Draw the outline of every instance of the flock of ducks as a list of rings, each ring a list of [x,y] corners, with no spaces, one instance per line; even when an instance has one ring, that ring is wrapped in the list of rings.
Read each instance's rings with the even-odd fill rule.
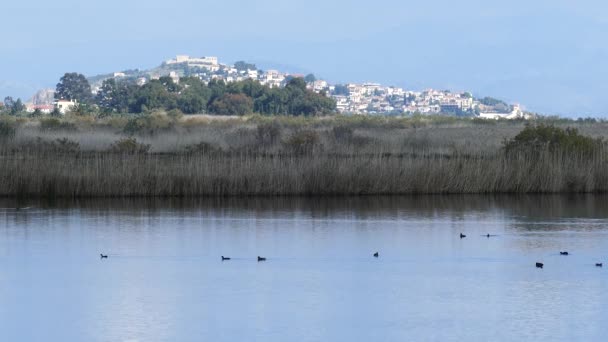
[[[33,208],[34,207],[17,207],[12,209],[17,211],[26,210]],[[544,267],[544,263],[540,262],[536,262],[536,267],[541,269]],[[258,262],[262,262],[268,260],[264,257],[258,256],[257,259]],[[560,254],[562,256],[569,256],[569,251],[561,251]],[[232,259],[229,257],[221,256],[221,261],[228,261]],[[107,259],[109,255],[100,254],[100,259]],[[464,233],[460,233],[459,238],[463,239],[467,237]],[[379,258],[379,252],[375,252],[372,257]],[[489,238],[497,235],[492,235],[488,233],[488,234],[482,236]],[[596,263],[595,266],[598,267],[603,267],[603,263]]]
[[[257,260],[258,262],[262,262],[267,260],[266,257],[257,256]],[[544,263],[540,262],[536,262],[536,268],[540,268],[541,270],[544,266]],[[563,256],[569,256],[569,252],[567,251],[560,251],[560,255]],[[228,261],[232,259],[229,257],[221,256],[221,261]],[[103,259],[107,259],[109,255],[100,254],[100,258]],[[467,237],[464,233],[460,233],[459,238],[463,239]],[[375,252],[372,257],[378,258],[379,256],[379,252]],[[603,263],[596,263],[595,266],[598,267],[603,267]],[[482,235],[488,238],[492,237],[497,235],[486,234],[488,235]]]
[[[536,268],[540,268],[541,270],[544,266],[544,263],[540,262],[536,262]],[[560,251],[560,255],[563,256],[569,256],[569,252],[567,251]],[[463,239],[467,237],[465,234],[461,233],[460,234],[460,239]],[[603,263],[596,263],[595,266],[598,267],[603,267]],[[497,235],[486,234],[488,235],[483,235],[489,238]]]

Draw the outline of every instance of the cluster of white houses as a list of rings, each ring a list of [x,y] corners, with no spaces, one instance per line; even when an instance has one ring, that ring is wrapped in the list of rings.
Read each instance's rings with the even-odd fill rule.
[[[429,89],[422,91],[410,91],[398,87],[386,86],[376,83],[333,85],[323,80],[309,80],[308,88],[314,91],[324,93],[336,100],[338,112],[357,114],[456,114],[467,114],[490,119],[506,118],[511,119],[528,117],[517,105],[504,105],[500,107],[485,104],[473,98],[470,92],[454,92]],[[166,61],[160,67],[136,76],[134,80],[140,86],[152,79],[169,76],[179,83],[180,76],[195,76],[206,82],[216,79],[231,82],[252,79],[270,87],[284,87],[291,77],[304,77],[304,75],[286,73],[275,70],[260,71],[253,65],[244,64],[239,66],[223,64],[219,62],[217,57],[192,57],[185,55],[179,55],[174,58]],[[75,102],[59,100],[51,104],[47,101],[33,101],[27,105],[28,111],[40,110],[44,113],[49,113],[55,108],[64,113],[74,106]],[[116,72],[109,76],[118,79],[132,77],[128,72]],[[102,82],[93,85],[94,94],[99,88]]]

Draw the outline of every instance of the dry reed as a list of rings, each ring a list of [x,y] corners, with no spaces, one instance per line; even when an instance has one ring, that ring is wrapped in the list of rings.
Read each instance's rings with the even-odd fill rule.
[[[117,149],[118,143],[125,135],[109,128],[91,128],[87,131],[42,131],[33,126],[18,127],[14,137],[0,149],[0,196],[33,197],[218,196],[249,195],[387,195],[412,194],[606,192],[608,188],[607,158],[604,150],[588,155],[559,151],[540,151],[532,157],[526,153],[505,155],[501,148],[503,140],[512,137],[524,127],[521,123],[505,123],[482,125],[465,122],[417,126],[407,121],[375,123],[348,122],[343,119],[292,122],[262,118],[248,121],[207,122],[194,126],[176,126],[166,131],[136,136],[137,142],[151,148],[132,148],[122,151]]]

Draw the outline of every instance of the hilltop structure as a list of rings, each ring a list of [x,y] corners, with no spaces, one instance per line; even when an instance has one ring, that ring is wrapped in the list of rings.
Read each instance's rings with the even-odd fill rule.
[[[496,99],[489,98],[477,99],[469,92],[457,92],[429,89],[421,91],[408,90],[398,87],[382,85],[378,83],[365,83],[331,84],[324,80],[318,80],[312,75],[306,76],[307,86],[310,90],[328,95],[336,100],[338,112],[352,114],[385,115],[419,114],[423,115],[444,114],[463,116],[472,116],[488,119],[526,119],[531,116],[524,112],[519,105],[512,105]],[[290,79],[305,76],[276,70],[259,70],[255,65],[243,62],[237,62],[233,65],[220,63],[218,58],[213,56],[193,57],[186,55],[179,55],[162,63],[159,67],[149,70],[127,70],[89,78],[94,94],[99,91],[104,80],[112,78],[124,82],[132,82],[140,86],[154,79],[158,79],[163,76],[169,76],[178,84],[181,77],[197,77],[203,81],[222,80],[226,82],[232,82],[250,79],[272,88],[285,86]],[[36,101],[32,105],[49,105],[50,101],[43,103]]]

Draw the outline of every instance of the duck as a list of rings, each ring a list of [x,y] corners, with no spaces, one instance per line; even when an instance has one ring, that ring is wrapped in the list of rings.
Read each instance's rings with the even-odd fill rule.
[[[460,239],[466,238],[466,234],[465,236],[463,233],[460,233]]]
[[[374,257],[378,258],[379,256],[379,252],[375,252],[373,255],[373,257]]]
[[[267,260],[265,259],[267,258],[258,256],[257,259],[258,262],[265,261]]]
[[[108,257],[108,255],[100,254],[100,258],[103,259],[107,259]]]
[[[568,256],[569,254],[569,252],[565,251],[564,252],[560,252],[560,255],[564,256]]]
[[[603,263],[596,263],[595,266],[598,267],[603,267]]]
[[[536,263],[536,268],[541,268],[541,270],[544,266],[544,264],[539,262]]]
[[[223,261],[232,260],[230,259],[232,258],[228,257],[221,256],[221,260]]]

